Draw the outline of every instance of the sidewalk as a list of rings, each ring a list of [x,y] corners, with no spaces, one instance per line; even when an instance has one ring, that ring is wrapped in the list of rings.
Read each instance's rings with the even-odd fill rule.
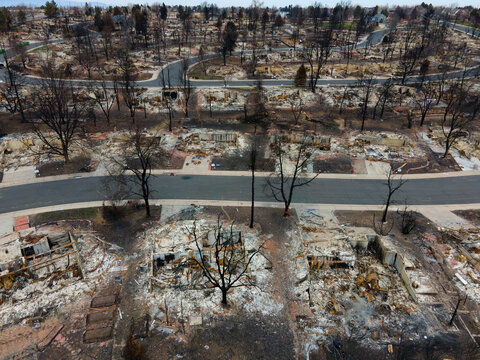
[[[438,206],[434,205],[410,206],[409,209],[421,213],[439,226],[459,228],[460,227],[472,227],[469,222],[455,215],[450,211],[461,210],[480,209],[480,203],[472,203],[470,204],[459,204]],[[91,202],[84,202],[42,207],[23,210],[0,214],[0,235],[13,231],[13,219],[22,216],[29,216],[47,212],[86,208],[93,207],[101,207],[104,201],[93,201]],[[160,206],[169,205],[187,207],[191,205],[206,206],[251,207],[251,201],[200,200],[190,199],[186,200],[168,199],[150,199],[151,206]],[[365,205],[331,204],[297,203],[292,203],[292,208],[296,209],[301,208],[316,209],[322,212],[330,212],[338,210],[367,211],[378,211],[383,209],[383,205]],[[284,203],[278,202],[260,202],[255,202],[255,208],[265,207],[276,208],[282,208]],[[403,210],[403,205],[389,206],[389,211]]]
[[[21,178],[12,174],[8,181],[0,183],[0,188],[4,188],[13,186],[70,179],[77,179],[102,176],[106,175],[105,169],[99,168],[102,171],[97,171],[89,173],[80,173],[52,176],[32,178],[29,176],[27,179]],[[215,170],[208,170],[204,164],[197,166],[184,169],[162,169],[152,170],[152,175],[190,175],[213,176],[240,176],[251,177],[251,171],[237,171]],[[480,176],[480,171],[460,171],[456,172],[437,173],[415,174],[398,174],[398,178],[406,180],[411,179],[423,179],[442,178],[472,176]],[[386,180],[386,175],[370,174],[345,174],[322,173],[318,174],[318,179],[359,179],[382,180]],[[267,172],[255,172],[255,177],[267,177],[273,175],[273,173]],[[314,173],[304,174],[304,177],[313,177],[317,175]]]
[[[446,227],[458,229],[459,228],[468,228],[473,226],[469,221],[456,215],[447,208],[441,207],[429,207],[431,208],[426,208],[421,211],[423,215],[438,225],[442,227]]]

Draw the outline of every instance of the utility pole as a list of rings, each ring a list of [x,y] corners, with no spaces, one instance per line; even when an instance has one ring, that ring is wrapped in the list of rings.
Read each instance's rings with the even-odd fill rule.
[[[249,227],[253,229],[254,223],[254,208],[255,194],[254,189],[255,191],[255,172],[256,168],[257,152],[257,146],[256,129],[257,125],[255,124],[254,136],[250,156],[251,180],[251,212],[250,223]]]

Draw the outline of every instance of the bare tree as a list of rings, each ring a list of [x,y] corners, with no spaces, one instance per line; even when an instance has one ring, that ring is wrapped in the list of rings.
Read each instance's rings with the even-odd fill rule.
[[[292,160],[292,170],[288,170],[287,164],[290,160],[288,157],[289,152],[287,148],[289,146],[286,136],[278,135],[276,136],[272,145],[272,155],[275,159],[277,171],[267,179],[267,184],[270,188],[273,195],[276,201],[280,201],[284,203],[284,217],[288,217],[291,203],[293,199],[293,195],[296,188],[307,185],[313,181],[318,175],[307,177],[302,176],[306,165],[313,155],[312,143],[313,143],[313,136],[304,135],[301,136],[298,144],[296,144],[298,148]]]
[[[297,125],[299,121],[302,117],[304,113],[304,109],[305,105],[301,97],[300,92],[301,91],[298,91],[294,93],[288,98],[288,103],[289,103],[292,114],[294,118],[294,124]]]
[[[183,95],[181,99],[182,109],[184,113],[186,119],[189,115],[189,107],[188,109],[190,99],[192,94],[192,88],[190,80],[188,76],[188,62],[187,58],[182,60],[183,68],[183,72],[181,84],[181,88],[180,89]]]
[[[416,37],[418,31],[413,25],[409,24],[406,29],[401,49],[400,66],[402,74],[402,85],[405,81],[407,76],[412,72],[414,68],[421,56],[425,48],[425,44],[418,45]]]
[[[127,199],[131,192],[123,169],[119,168],[117,169],[109,168],[108,171],[109,176],[102,177],[102,191],[106,201],[109,205],[113,211],[113,213],[118,213],[123,201]]]
[[[442,120],[442,132],[444,136],[444,142],[445,150],[443,155],[444,159],[448,154],[452,146],[462,137],[464,132],[471,123],[477,118],[478,112],[480,110],[479,97],[478,95],[472,95],[464,88],[462,83],[454,83],[445,94],[444,101],[446,104]]]
[[[163,157],[164,153],[161,147],[161,137],[156,135],[150,136],[137,129],[126,142],[120,155],[112,158],[113,165],[112,168],[112,175],[117,172],[124,175],[117,178],[117,181],[123,181],[125,186],[129,186],[130,191],[135,195],[140,196],[144,201],[146,216],[150,218],[151,214],[149,199],[152,192],[150,185],[150,181],[152,176],[152,166]],[[133,172],[133,176],[128,176],[125,171]]]
[[[355,46],[358,40],[359,36],[358,32],[361,31],[362,26],[358,26],[362,23],[360,21],[357,26],[357,32],[356,35],[354,32],[352,27],[349,27],[346,32],[343,40],[345,44],[343,47],[343,55],[346,60],[345,68],[345,72],[344,76],[347,77],[348,75],[348,69],[350,62],[351,59],[353,55],[354,46]]]
[[[423,86],[426,76],[430,67],[430,61],[427,59],[425,59],[422,63],[420,67],[420,72],[421,78],[420,87]]]
[[[110,50],[112,47],[112,35],[113,29],[109,26],[104,26],[104,27],[101,32],[101,45],[107,61],[109,60]]]
[[[400,215],[402,220],[401,223],[401,232],[406,235],[410,233],[416,226],[417,225],[416,220],[416,215],[413,211],[408,209],[408,206],[406,202],[404,208],[400,213],[397,209],[397,211]]]
[[[166,92],[165,89],[162,94],[162,104],[167,110],[169,118],[169,131],[172,132],[173,128],[173,103],[174,99],[172,97],[172,91],[170,91]]]
[[[317,33],[311,40],[310,38],[311,45],[304,47],[303,55],[305,59],[309,65],[310,69],[310,83],[311,91],[315,94],[318,80],[320,76],[320,72],[327,62],[330,56],[331,50],[331,46],[333,29],[331,27]]]
[[[250,93],[249,94],[245,104],[244,105],[245,121],[261,124],[269,115],[268,108],[267,110],[264,89],[260,80],[257,84],[256,90]]]
[[[157,59],[158,66],[161,66],[162,62],[162,50],[163,38],[164,34],[161,30],[160,28],[156,27],[154,29],[153,35],[154,45],[154,49]]]
[[[3,101],[2,102],[6,109],[13,114],[18,112],[21,116],[22,122],[27,122],[24,110],[25,102],[22,91],[23,83],[22,78],[13,70],[6,51],[3,45],[0,48],[4,50],[3,54],[5,70],[5,81],[4,85],[0,87],[0,94]]]
[[[444,96],[445,90],[448,84],[448,71],[446,67],[444,67],[444,69],[441,74],[440,77],[437,82],[437,89],[438,87],[436,99],[437,97],[436,105],[438,105],[443,98]]]
[[[372,89],[376,82],[372,76],[368,77],[370,78],[362,78],[358,80],[359,87],[360,86],[363,90],[363,100],[361,116],[361,131],[364,131],[365,125],[365,121],[367,117],[368,105],[369,105],[370,97]]]
[[[103,113],[107,121],[107,124],[110,124],[110,116],[111,110],[115,102],[116,97],[115,90],[108,87],[107,83],[103,77],[102,80],[94,83],[94,88],[92,89],[93,99],[95,103],[99,106]]]
[[[211,119],[213,117],[212,108],[212,102],[215,101],[215,97],[210,93],[208,93],[207,97],[206,95],[206,100],[209,106],[209,115]]]
[[[345,101],[348,95],[351,94],[352,90],[352,86],[348,85],[350,86],[345,85],[344,90],[340,101],[339,108],[339,115],[341,115],[344,109],[344,107]],[[346,118],[344,118],[345,124],[346,127]]]
[[[73,143],[76,136],[80,134],[82,121],[87,117],[88,109],[88,102],[84,101],[80,95],[65,79],[63,73],[52,71],[50,66],[44,71],[48,77],[41,81],[39,89],[33,96],[36,106],[34,112],[39,121],[32,121],[33,130],[38,137],[46,147],[49,154],[59,155],[63,157],[66,163],[69,162],[70,148]]]
[[[120,111],[120,107],[119,86],[119,77],[118,75],[114,75],[112,81],[113,89],[115,97],[115,101],[117,105],[117,110]]]
[[[135,122],[135,116],[136,108],[138,104],[138,98],[139,92],[135,82],[135,68],[132,60],[128,52],[129,51],[124,51],[120,59],[119,64],[121,83],[122,93],[125,105],[126,105],[130,112],[130,116],[133,123]]]
[[[423,126],[426,117],[428,113],[435,103],[436,101],[435,97],[437,92],[432,84],[428,83],[424,83],[419,92],[418,96],[415,101],[421,115],[420,126]]]
[[[381,222],[385,224],[387,217],[389,207],[392,202],[392,196],[408,181],[401,178],[397,178],[396,173],[396,169],[390,168],[387,174],[387,179],[385,185],[387,186],[388,192],[385,202],[385,207],[382,216]]]
[[[380,95],[379,93],[378,99],[373,110],[373,113],[372,118],[376,119],[376,117],[378,106],[380,106],[380,111],[379,116],[382,120],[384,113],[387,104],[392,97],[392,89],[394,85],[394,81],[390,78],[385,81],[382,85],[380,89]]]
[[[15,48],[15,53],[21,61],[23,69],[26,69],[27,55],[27,50],[25,44],[20,42],[15,41],[14,50]],[[4,56],[6,55],[4,52]]]
[[[192,255],[192,258],[200,268],[203,274],[211,285],[221,291],[222,295],[222,304],[227,305],[227,294],[229,290],[238,287],[255,286],[248,275],[249,267],[254,257],[261,252],[263,245],[246,254],[241,237],[241,233],[234,230],[232,223],[229,228],[225,229],[218,216],[217,224],[213,230],[212,236],[209,238],[209,233],[203,234],[197,234],[196,220],[191,229],[187,229],[188,233],[195,243],[198,252],[198,256]],[[213,251],[210,257],[205,249],[200,245],[200,241],[208,242],[213,237],[213,244],[209,244]]]
[[[88,28],[87,30],[83,25],[80,25],[73,28],[72,31],[73,32],[72,37],[73,43],[76,50],[76,56],[75,54],[76,59],[79,64],[83,64],[85,58],[89,56],[89,52],[87,48],[86,49],[85,40],[86,32],[88,32]]]
[[[382,62],[385,63],[389,55],[390,55],[390,60],[392,60],[395,49],[395,46],[397,42],[397,31],[396,24],[391,23],[390,25],[389,32],[384,38],[382,42],[383,59]]]

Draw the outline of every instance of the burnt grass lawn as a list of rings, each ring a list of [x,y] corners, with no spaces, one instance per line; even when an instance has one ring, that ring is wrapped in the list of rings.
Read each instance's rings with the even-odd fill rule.
[[[206,74],[206,70],[209,66],[216,65],[223,65],[223,57],[220,57],[212,59],[206,60],[195,65],[189,70],[189,74],[191,78],[195,79],[204,80],[223,80],[223,78],[218,76],[210,76]],[[239,57],[233,57],[227,56],[226,65],[235,65],[239,66],[241,65]]]
[[[134,243],[134,239],[137,233],[143,230],[151,221],[158,220],[161,214],[161,206],[157,206],[153,203],[150,204],[152,217],[146,219],[145,209],[142,203],[132,202],[126,205],[114,207],[109,206],[64,210],[42,213],[30,216],[31,227],[64,220],[75,223],[85,223],[80,220],[86,220],[90,222],[92,228],[90,230],[98,231],[107,241],[119,246],[128,251]]]
[[[90,157],[84,156],[79,156],[71,159],[70,162],[66,163],[62,160],[53,160],[46,162],[41,163],[36,166],[37,174],[38,177],[44,177],[49,176],[66,174],[83,173],[90,172],[95,170],[97,164],[92,162]]]
[[[192,359],[295,359],[293,337],[287,323],[276,317],[270,317],[261,315],[249,316],[236,315],[229,317],[217,317],[212,319],[210,324],[190,329],[185,335],[185,340],[180,342],[164,333],[155,331],[143,344],[145,359],[173,359],[177,358]],[[218,312],[223,310],[219,307]]]
[[[465,219],[470,222],[475,226],[480,226],[480,210],[456,210],[458,211],[453,211],[453,213]]]
[[[351,157],[347,155],[341,155],[323,159],[317,159],[313,160],[313,169],[314,173],[339,173],[348,174],[352,173],[353,169]]]
[[[225,170],[246,171],[250,171],[250,158],[246,155],[241,156],[239,155],[228,155],[224,156],[217,156],[213,157],[212,164],[212,170]],[[256,163],[256,171],[274,171],[275,165],[274,159],[257,158]],[[213,164],[217,165],[214,168]]]

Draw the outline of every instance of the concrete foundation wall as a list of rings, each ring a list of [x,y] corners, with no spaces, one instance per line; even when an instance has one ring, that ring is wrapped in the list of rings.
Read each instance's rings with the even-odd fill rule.
[[[406,267],[406,262],[402,254],[398,253],[388,239],[378,236],[372,239],[374,241],[370,245],[377,254],[382,263],[393,266],[398,272],[407,290],[407,291],[415,302],[418,302],[418,299],[414,290],[412,286],[412,282],[407,272]]]
[[[412,282],[406,270],[405,262],[403,256],[399,254],[396,255],[395,261],[393,265],[397,270],[399,273],[401,278],[405,285],[408,292],[415,302],[418,302],[418,299],[414,290],[412,286]]]

